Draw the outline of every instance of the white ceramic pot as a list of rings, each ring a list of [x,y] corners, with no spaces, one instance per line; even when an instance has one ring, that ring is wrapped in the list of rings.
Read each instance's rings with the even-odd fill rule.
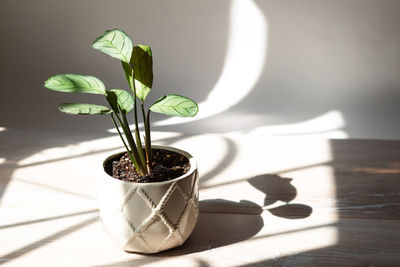
[[[154,253],[182,245],[192,232],[198,217],[198,174],[196,162],[192,156],[184,151],[169,147],[159,146],[153,146],[153,148],[162,149],[177,152],[188,158],[190,163],[190,170],[182,176],[166,182],[144,183],[125,182],[114,178],[105,172],[105,177],[98,177],[98,191],[100,214],[104,227],[109,234],[123,250],[131,252]],[[106,159],[103,164],[104,169],[108,162],[119,154],[114,154]]]

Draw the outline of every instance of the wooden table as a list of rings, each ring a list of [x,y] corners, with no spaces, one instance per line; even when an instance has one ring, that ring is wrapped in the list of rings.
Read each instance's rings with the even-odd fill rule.
[[[114,134],[47,133],[2,129],[0,139],[0,264],[14,266],[330,266],[395,266],[400,264],[400,141],[346,140],[330,140],[307,137],[268,137],[256,132],[200,135],[154,132],[154,143],[172,145],[191,152],[198,161],[201,177],[199,220],[191,237],[182,247],[154,255],[131,254],[119,250],[104,232],[98,217],[95,177],[102,174],[101,162],[109,154],[122,149],[120,142]]]

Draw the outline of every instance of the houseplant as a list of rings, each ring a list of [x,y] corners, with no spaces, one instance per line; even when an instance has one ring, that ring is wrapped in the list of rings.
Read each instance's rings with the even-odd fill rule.
[[[124,32],[118,29],[107,31],[92,43],[93,48],[121,61],[131,93],[121,89],[106,89],[105,85],[97,77],[72,74],[60,74],[50,77],[45,83],[45,87],[54,91],[96,94],[104,95],[109,106],[83,103],[64,103],[58,106],[59,110],[65,113],[75,115],[109,115],[127,151],[112,155],[102,163],[106,175],[98,179],[100,214],[105,229],[123,250],[146,253],[154,253],[181,245],[191,233],[197,220],[198,212],[198,175],[196,161],[186,152],[173,148],[152,145],[150,127],[150,111],[168,115],[185,117],[194,116],[198,113],[198,106],[193,100],[179,95],[171,94],[161,97],[146,110],[145,100],[152,87],[153,78],[152,63],[152,53],[150,47],[145,45],[134,46],[130,37]],[[139,127],[138,112],[142,115],[144,126],[143,144]],[[132,134],[127,115],[133,113],[134,129]],[[137,103],[138,99],[140,103],[140,113]]]

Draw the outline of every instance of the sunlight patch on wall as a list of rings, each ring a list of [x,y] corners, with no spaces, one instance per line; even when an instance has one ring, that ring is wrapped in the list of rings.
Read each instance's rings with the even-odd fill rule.
[[[224,66],[221,74],[215,86],[211,91],[204,102],[199,103],[199,112],[197,116],[193,118],[182,118],[174,117],[155,123],[156,126],[180,124],[213,116],[227,110],[238,103],[249,94],[258,80],[264,67],[267,49],[267,41],[268,27],[266,18],[262,12],[253,1],[233,0],[231,4],[230,17],[229,39],[227,49]]]

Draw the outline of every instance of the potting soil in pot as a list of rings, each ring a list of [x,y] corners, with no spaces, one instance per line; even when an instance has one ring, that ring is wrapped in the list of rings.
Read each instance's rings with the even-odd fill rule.
[[[117,179],[125,181],[134,182],[144,183],[149,182],[158,182],[167,181],[181,176],[187,172],[190,168],[190,164],[188,159],[184,156],[176,152],[158,149],[152,149],[152,157],[153,161],[152,164],[151,171],[148,175],[143,176],[136,172],[134,166],[127,153],[124,153],[120,158],[116,158],[112,160],[112,176]]]

